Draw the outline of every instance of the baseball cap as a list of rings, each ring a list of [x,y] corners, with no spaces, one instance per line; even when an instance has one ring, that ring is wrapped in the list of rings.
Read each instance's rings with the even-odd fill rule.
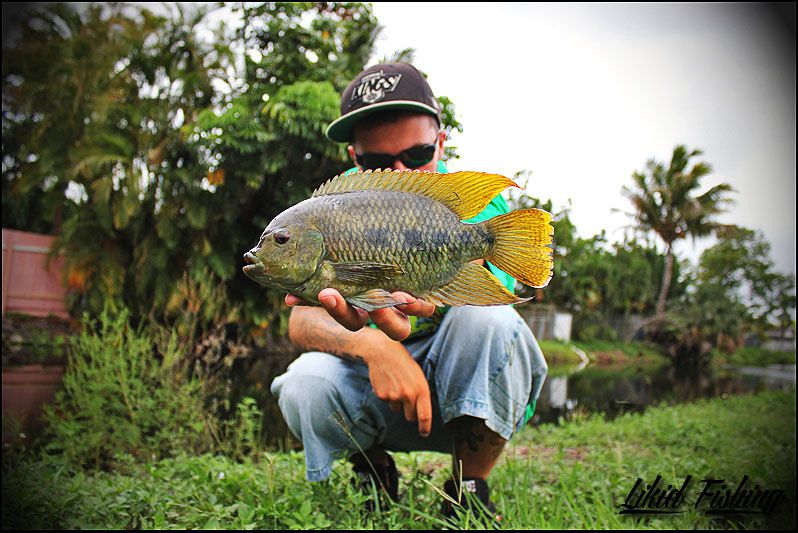
[[[441,115],[440,105],[423,75],[413,66],[406,63],[394,62],[375,65],[362,71],[343,91],[341,99],[341,116],[330,124],[325,133],[328,138],[337,142],[350,142],[353,125],[372,114],[388,110],[407,110],[423,112],[435,116],[440,125]]]

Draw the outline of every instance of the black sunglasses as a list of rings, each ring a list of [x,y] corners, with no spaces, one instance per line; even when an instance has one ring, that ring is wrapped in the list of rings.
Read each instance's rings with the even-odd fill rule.
[[[402,151],[398,154],[371,153],[355,154],[357,164],[363,168],[372,170],[392,168],[397,158],[408,168],[413,169],[418,168],[427,164],[433,159],[436,149],[436,143],[431,144],[417,145]]]

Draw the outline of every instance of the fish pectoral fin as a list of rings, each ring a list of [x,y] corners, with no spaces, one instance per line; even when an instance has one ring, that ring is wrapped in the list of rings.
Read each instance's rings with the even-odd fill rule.
[[[403,303],[393,298],[390,293],[382,289],[373,289],[363,293],[352,296],[345,297],[345,300],[352,305],[360,308],[368,312],[383,308],[391,307],[397,305],[403,305]]]
[[[484,267],[476,264],[469,263],[462,268],[451,282],[436,290],[431,292],[427,300],[438,305],[448,305],[452,306],[471,305],[483,306],[521,303],[529,300],[531,298],[521,298],[514,295],[488,270]]]
[[[343,282],[355,284],[370,285],[379,284],[390,281],[395,277],[404,273],[404,271],[399,265],[370,262],[340,262],[338,263],[331,263],[337,279]]]

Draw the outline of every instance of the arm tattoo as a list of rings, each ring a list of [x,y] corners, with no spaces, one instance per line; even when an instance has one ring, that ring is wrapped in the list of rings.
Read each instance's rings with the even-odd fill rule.
[[[298,343],[301,348],[324,351],[348,361],[365,364],[362,356],[357,354],[351,338],[346,335],[351,333],[330,317],[303,312],[294,317],[297,321],[296,326],[303,333]]]

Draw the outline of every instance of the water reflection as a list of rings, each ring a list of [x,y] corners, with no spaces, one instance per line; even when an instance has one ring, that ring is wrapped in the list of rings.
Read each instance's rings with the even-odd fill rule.
[[[539,398],[533,424],[557,422],[562,418],[570,419],[575,412],[604,412],[608,420],[626,412],[641,412],[650,404],[688,402],[701,398],[739,394],[775,389],[784,390],[796,388],[796,365],[775,365],[766,368],[726,368],[692,376],[680,375],[668,366],[646,368],[638,366],[616,367],[606,367],[590,366],[566,375],[556,375],[548,377]]]

